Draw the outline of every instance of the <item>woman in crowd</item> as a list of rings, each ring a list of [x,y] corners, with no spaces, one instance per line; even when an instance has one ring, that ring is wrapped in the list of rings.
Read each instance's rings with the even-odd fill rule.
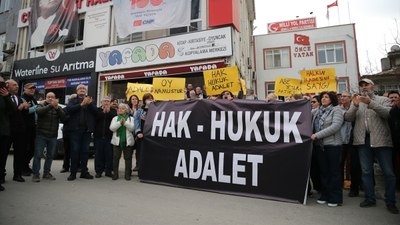
[[[310,178],[312,182],[312,188],[310,184],[309,186],[308,194],[310,195],[312,194],[311,189],[315,189],[314,190],[320,193],[321,191],[321,185],[320,170],[318,160],[318,153],[319,149],[314,146],[318,143],[317,142],[313,142],[313,146],[311,163],[310,174]],[[319,109],[320,105],[320,99],[319,95],[315,95],[310,99],[312,109]]]
[[[121,157],[121,153],[123,152],[125,163],[125,180],[131,180],[132,160],[133,146],[135,141],[132,133],[133,131],[134,120],[132,118],[129,114],[129,106],[123,103],[119,103],[117,113],[118,115],[113,118],[110,125],[110,129],[113,133],[111,142],[113,146],[113,175],[112,179],[115,180],[119,178],[119,162]]]
[[[135,114],[139,107],[139,99],[137,95],[133,94],[134,95],[131,95],[128,101],[128,104],[130,108],[130,114],[134,119],[135,115]],[[136,146],[136,145],[132,148],[137,150],[135,152],[136,161],[136,165],[133,170],[133,171],[137,171],[138,169],[137,164],[138,166],[138,152]]]
[[[144,137],[143,134],[143,129],[146,118],[147,112],[150,105],[154,100],[153,94],[147,93],[143,95],[143,106],[139,109],[136,111],[134,119],[135,123],[134,132],[136,136],[136,160],[137,164],[136,165],[138,170],[140,170],[141,162],[141,153],[142,149],[141,148],[142,141]]]
[[[321,92],[321,104],[320,108],[312,110],[313,118],[313,132],[311,139],[315,142],[314,146],[316,151],[320,169],[322,188],[320,197],[317,201],[317,203],[322,204],[328,203],[328,206],[335,207],[342,204],[343,200],[342,192],[341,167],[341,153],[342,139],[340,133],[340,129],[344,120],[343,113],[338,104],[338,99],[336,93],[332,92]]]

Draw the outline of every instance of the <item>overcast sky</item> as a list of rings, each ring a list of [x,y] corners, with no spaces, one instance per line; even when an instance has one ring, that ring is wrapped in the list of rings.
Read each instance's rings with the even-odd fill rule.
[[[366,72],[366,67],[370,68],[368,61],[372,63],[372,68],[380,72],[381,70],[380,59],[384,57],[394,43],[394,37],[400,30],[400,0],[338,0],[339,7],[333,7],[329,9],[330,15],[329,23],[326,17],[327,9],[327,5],[332,3],[336,0],[280,0],[276,1],[266,0],[255,0],[256,14],[255,28],[254,33],[255,35],[267,33],[267,23],[296,19],[297,15],[299,18],[316,17],[317,23],[317,27],[323,27],[331,25],[338,25],[340,20],[340,24],[356,23],[356,34],[358,45],[360,72],[363,76]],[[397,19],[397,29],[395,19]],[[312,16],[309,12],[313,12]],[[400,36],[400,33],[396,35]]]

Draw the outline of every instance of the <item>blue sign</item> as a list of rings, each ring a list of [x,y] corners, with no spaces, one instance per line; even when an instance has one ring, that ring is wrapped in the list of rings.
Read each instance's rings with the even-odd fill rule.
[[[90,84],[91,76],[84,76],[82,77],[77,77],[71,78],[67,78],[67,87],[75,87],[79,85],[80,84],[88,85]]]

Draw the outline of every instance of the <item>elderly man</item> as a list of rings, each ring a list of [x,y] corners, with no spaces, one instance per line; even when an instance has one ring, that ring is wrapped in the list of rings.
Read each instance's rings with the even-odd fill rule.
[[[353,95],[352,103],[349,109],[345,114],[345,121],[354,121],[353,144],[358,147],[362,173],[362,181],[365,193],[365,200],[360,203],[360,207],[369,207],[376,206],[376,199],[373,181],[373,167],[374,159],[377,159],[385,177],[385,201],[388,211],[394,214],[398,214],[399,210],[396,206],[395,190],[396,180],[393,170],[392,155],[392,143],[390,130],[388,121],[390,108],[390,102],[388,98],[375,95],[373,91],[374,85],[372,80],[364,78],[358,83],[362,93]]]
[[[10,97],[6,84],[3,78],[1,76],[0,78],[0,125],[1,123],[0,130],[0,162],[5,161],[7,157],[8,145],[8,141],[10,137],[10,126],[9,117],[12,112],[13,104]],[[0,191],[4,191],[5,189],[1,184],[5,183],[4,182],[4,171],[2,171],[3,166],[0,166]]]
[[[76,179],[76,174],[78,170],[78,165],[80,162],[81,172],[80,178],[89,179],[93,179],[93,177],[88,171],[87,164],[88,160],[89,148],[91,134],[94,130],[95,116],[97,111],[96,107],[92,103],[92,97],[86,96],[87,92],[87,87],[81,84],[76,87],[77,97],[70,100],[65,110],[69,116],[68,123],[64,127],[70,138],[71,158],[71,166],[70,170],[71,172],[68,181],[72,181]]]
[[[53,158],[57,143],[58,127],[60,122],[64,120],[65,114],[62,108],[58,104],[58,100],[53,92],[48,92],[46,95],[46,99],[43,105],[38,105],[37,110],[38,119],[37,122],[37,135],[35,141],[35,149],[33,165],[33,173],[32,182],[40,182],[40,173],[41,155],[45,147],[46,149],[46,157],[44,166],[43,179],[50,180],[55,180],[55,179],[50,172]]]
[[[100,178],[105,171],[105,176],[112,177],[112,169],[113,151],[111,143],[112,133],[113,132],[109,129],[112,119],[117,115],[117,111],[113,108],[111,108],[110,97],[105,96],[101,102],[101,106],[97,110],[96,122],[94,132],[95,159],[95,166],[96,178]]]
[[[26,181],[22,177],[22,169],[24,161],[24,154],[26,146],[26,128],[24,120],[23,115],[28,113],[28,110],[30,106],[29,102],[24,102],[21,98],[17,96],[19,87],[18,83],[14,80],[11,79],[6,81],[9,94],[12,102],[13,102],[11,112],[9,119],[10,123],[10,138],[8,142],[7,151],[5,156],[1,160],[0,173],[3,183],[5,175],[5,169],[8,152],[12,144],[14,153],[13,167],[14,171],[13,181],[22,182]]]
[[[35,144],[36,130],[36,121],[37,117],[36,112],[37,102],[34,96],[36,88],[35,84],[31,83],[24,84],[24,91],[21,97],[23,101],[24,101],[30,104],[29,110],[27,114],[23,114],[24,121],[26,126],[26,136],[25,143],[26,141],[26,146],[24,154],[24,159],[22,171],[22,176],[30,176],[33,170],[29,166],[30,162],[34,155]]]

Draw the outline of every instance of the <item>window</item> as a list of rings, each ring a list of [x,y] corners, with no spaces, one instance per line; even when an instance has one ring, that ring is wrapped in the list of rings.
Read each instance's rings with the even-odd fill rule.
[[[11,0],[0,0],[0,13],[10,10],[10,6]]]
[[[1,63],[4,59],[3,47],[5,42],[6,34],[4,33],[5,34],[0,34],[0,61]]]
[[[348,84],[348,78],[346,77],[342,78],[340,78],[338,79],[337,88],[337,93],[340,93],[344,91],[349,91]]]
[[[287,68],[291,67],[290,58],[290,51],[289,47],[284,47],[286,48],[268,49],[264,50],[265,60],[264,58],[265,64],[265,69],[280,68]]]
[[[121,37],[117,36],[117,44],[121,44],[126,43],[142,41],[143,39],[143,32],[139,32],[137,33],[133,33],[124,38],[119,38]]]
[[[169,33],[171,35],[189,32],[193,31],[197,31],[202,29],[201,24],[201,17],[200,19],[201,11],[201,7],[200,0],[191,0],[191,22],[189,27],[185,27],[171,28]]]
[[[326,64],[337,63],[341,63],[345,62],[345,61],[344,41],[339,43],[319,44],[317,46],[317,54],[318,64]]]
[[[275,82],[266,82],[265,85],[265,96],[266,96],[271,93],[274,93],[275,87]]]

